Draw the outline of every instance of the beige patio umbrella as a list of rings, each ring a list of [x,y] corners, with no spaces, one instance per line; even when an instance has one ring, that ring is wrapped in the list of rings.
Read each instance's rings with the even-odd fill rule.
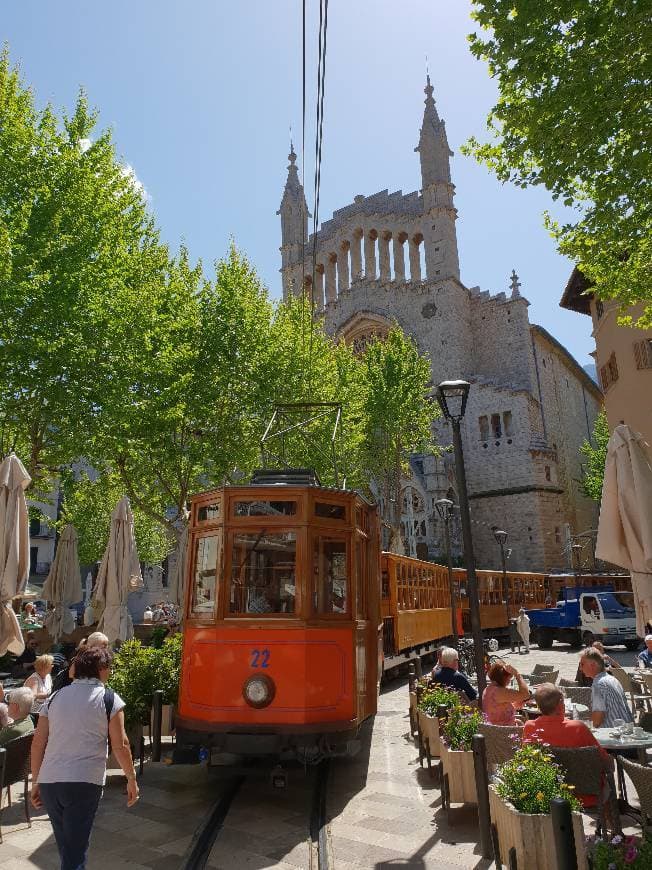
[[[82,597],[80,570],[78,558],[78,538],[75,528],[70,524],[65,527],[59,539],[54,559],[44,585],[42,594],[55,608],[46,614],[44,622],[50,636],[56,641],[64,634],[73,633],[75,626],[75,620],[70,611],[70,605],[81,601]]]
[[[128,498],[124,496],[118,503],[112,514],[110,535],[108,544],[100,565],[92,605],[95,612],[99,615],[98,630],[104,632],[112,644],[116,639],[125,640],[133,637],[133,625],[127,606],[129,593],[144,587],[134,533],[134,521]]]
[[[638,635],[644,635],[646,622],[652,622],[652,468],[648,446],[641,436],[622,423],[615,428],[608,445],[595,556],[630,571],[634,596]]]
[[[28,580],[30,559],[28,510],[25,495],[25,490],[32,480],[16,454],[12,453],[5,458],[0,466],[0,655],[10,652],[20,656],[24,649],[24,641],[17,617],[11,605],[12,599],[23,591]]]
[[[169,596],[171,603],[175,604],[181,611],[184,605],[185,585],[185,577],[187,565],[188,543],[188,522],[189,514],[186,512],[184,519],[184,523],[180,533],[176,550],[176,559],[174,567],[169,580]]]

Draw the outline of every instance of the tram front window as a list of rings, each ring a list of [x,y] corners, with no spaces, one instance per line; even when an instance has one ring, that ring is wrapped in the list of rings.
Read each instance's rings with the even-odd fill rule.
[[[325,536],[320,536],[315,539],[314,550],[315,572],[315,596],[316,610],[318,614],[346,614],[349,609],[349,604],[347,564],[347,544],[346,540],[332,538]]]
[[[265,529],[258,532],[235,533],[233,540],[230,599],[230,613],[261,614],[265,613],[286,614],[295,612],[296,581],[296,531],[269,531]]]
[[[219,572],[218,567],[221,554],[221,531],[211,535],[200,538],[196,543],[193,584],[192,603],[192,614],[199,616],[212,616],[215,608],[216,592],[216,580]]]

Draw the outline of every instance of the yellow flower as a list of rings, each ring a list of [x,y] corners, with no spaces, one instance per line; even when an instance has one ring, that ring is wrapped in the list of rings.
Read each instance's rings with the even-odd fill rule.
[[[569,790],[574,790],[576,786],[569,784],[565,787]]]
[[[526,798],[528,796],[527,792],[523,792],[525,793],[521,793],[520,796],[521,799]]]
[[[536,799],[541,802],[544,798],[544,796],[543,792],[539,791],[536,795]]]

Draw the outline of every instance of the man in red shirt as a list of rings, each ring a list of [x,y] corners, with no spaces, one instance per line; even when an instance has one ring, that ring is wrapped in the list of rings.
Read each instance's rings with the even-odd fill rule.
[[[613,758],[601,747],[587,726],[583,722],[566,718],[563,695],[558,687],[550,683],[543,683],[536,688],[535,698],[542,715],[525,723],[523,734],[524,742],[546,743],[553,747],[597,747],[606,770],[613,770],[614,764]],[[598,798],[594,795],[584,795],[576,794],[585,807],[596,806]]]

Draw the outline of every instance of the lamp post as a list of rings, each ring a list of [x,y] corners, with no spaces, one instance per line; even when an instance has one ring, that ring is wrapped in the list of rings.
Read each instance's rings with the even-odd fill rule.
[[[571,547],[575,563],[576,586],[580,587],[582,578],[581,567],[581,559],[583,547],[582,544],[576,543]]]
[[[459,497],[460,514],[462,529],[472,632],[479,694],[481,695],[486,685],[484,666],[484,647],[481,627],[477,580],[475,568],[467,487],[460,427],[466,408],[470,386],[469,382],[461,380],[445,381],[439,384],[436,394],[444,416],[452,425],[456,475]]]
[[[449,591],[451,604],[452,632],[454,647],[458,647],[459,640],[457,624],[457,598],[455,588],[452,566],[450,535],[450,522],[453,506],[453,502],[449,499],[443,498],[435,501],[435,506],[440,517],[444,524],[444,535],[448,572]]]
[[[508,535],[506,531],[498,529],[494,529],[494,538],[500,547],[501,555],[503,590],[505,598],[507,625],[509,627],[510,612],[509,609],[509,589],[506,574],[506,562],[505,545]]]

